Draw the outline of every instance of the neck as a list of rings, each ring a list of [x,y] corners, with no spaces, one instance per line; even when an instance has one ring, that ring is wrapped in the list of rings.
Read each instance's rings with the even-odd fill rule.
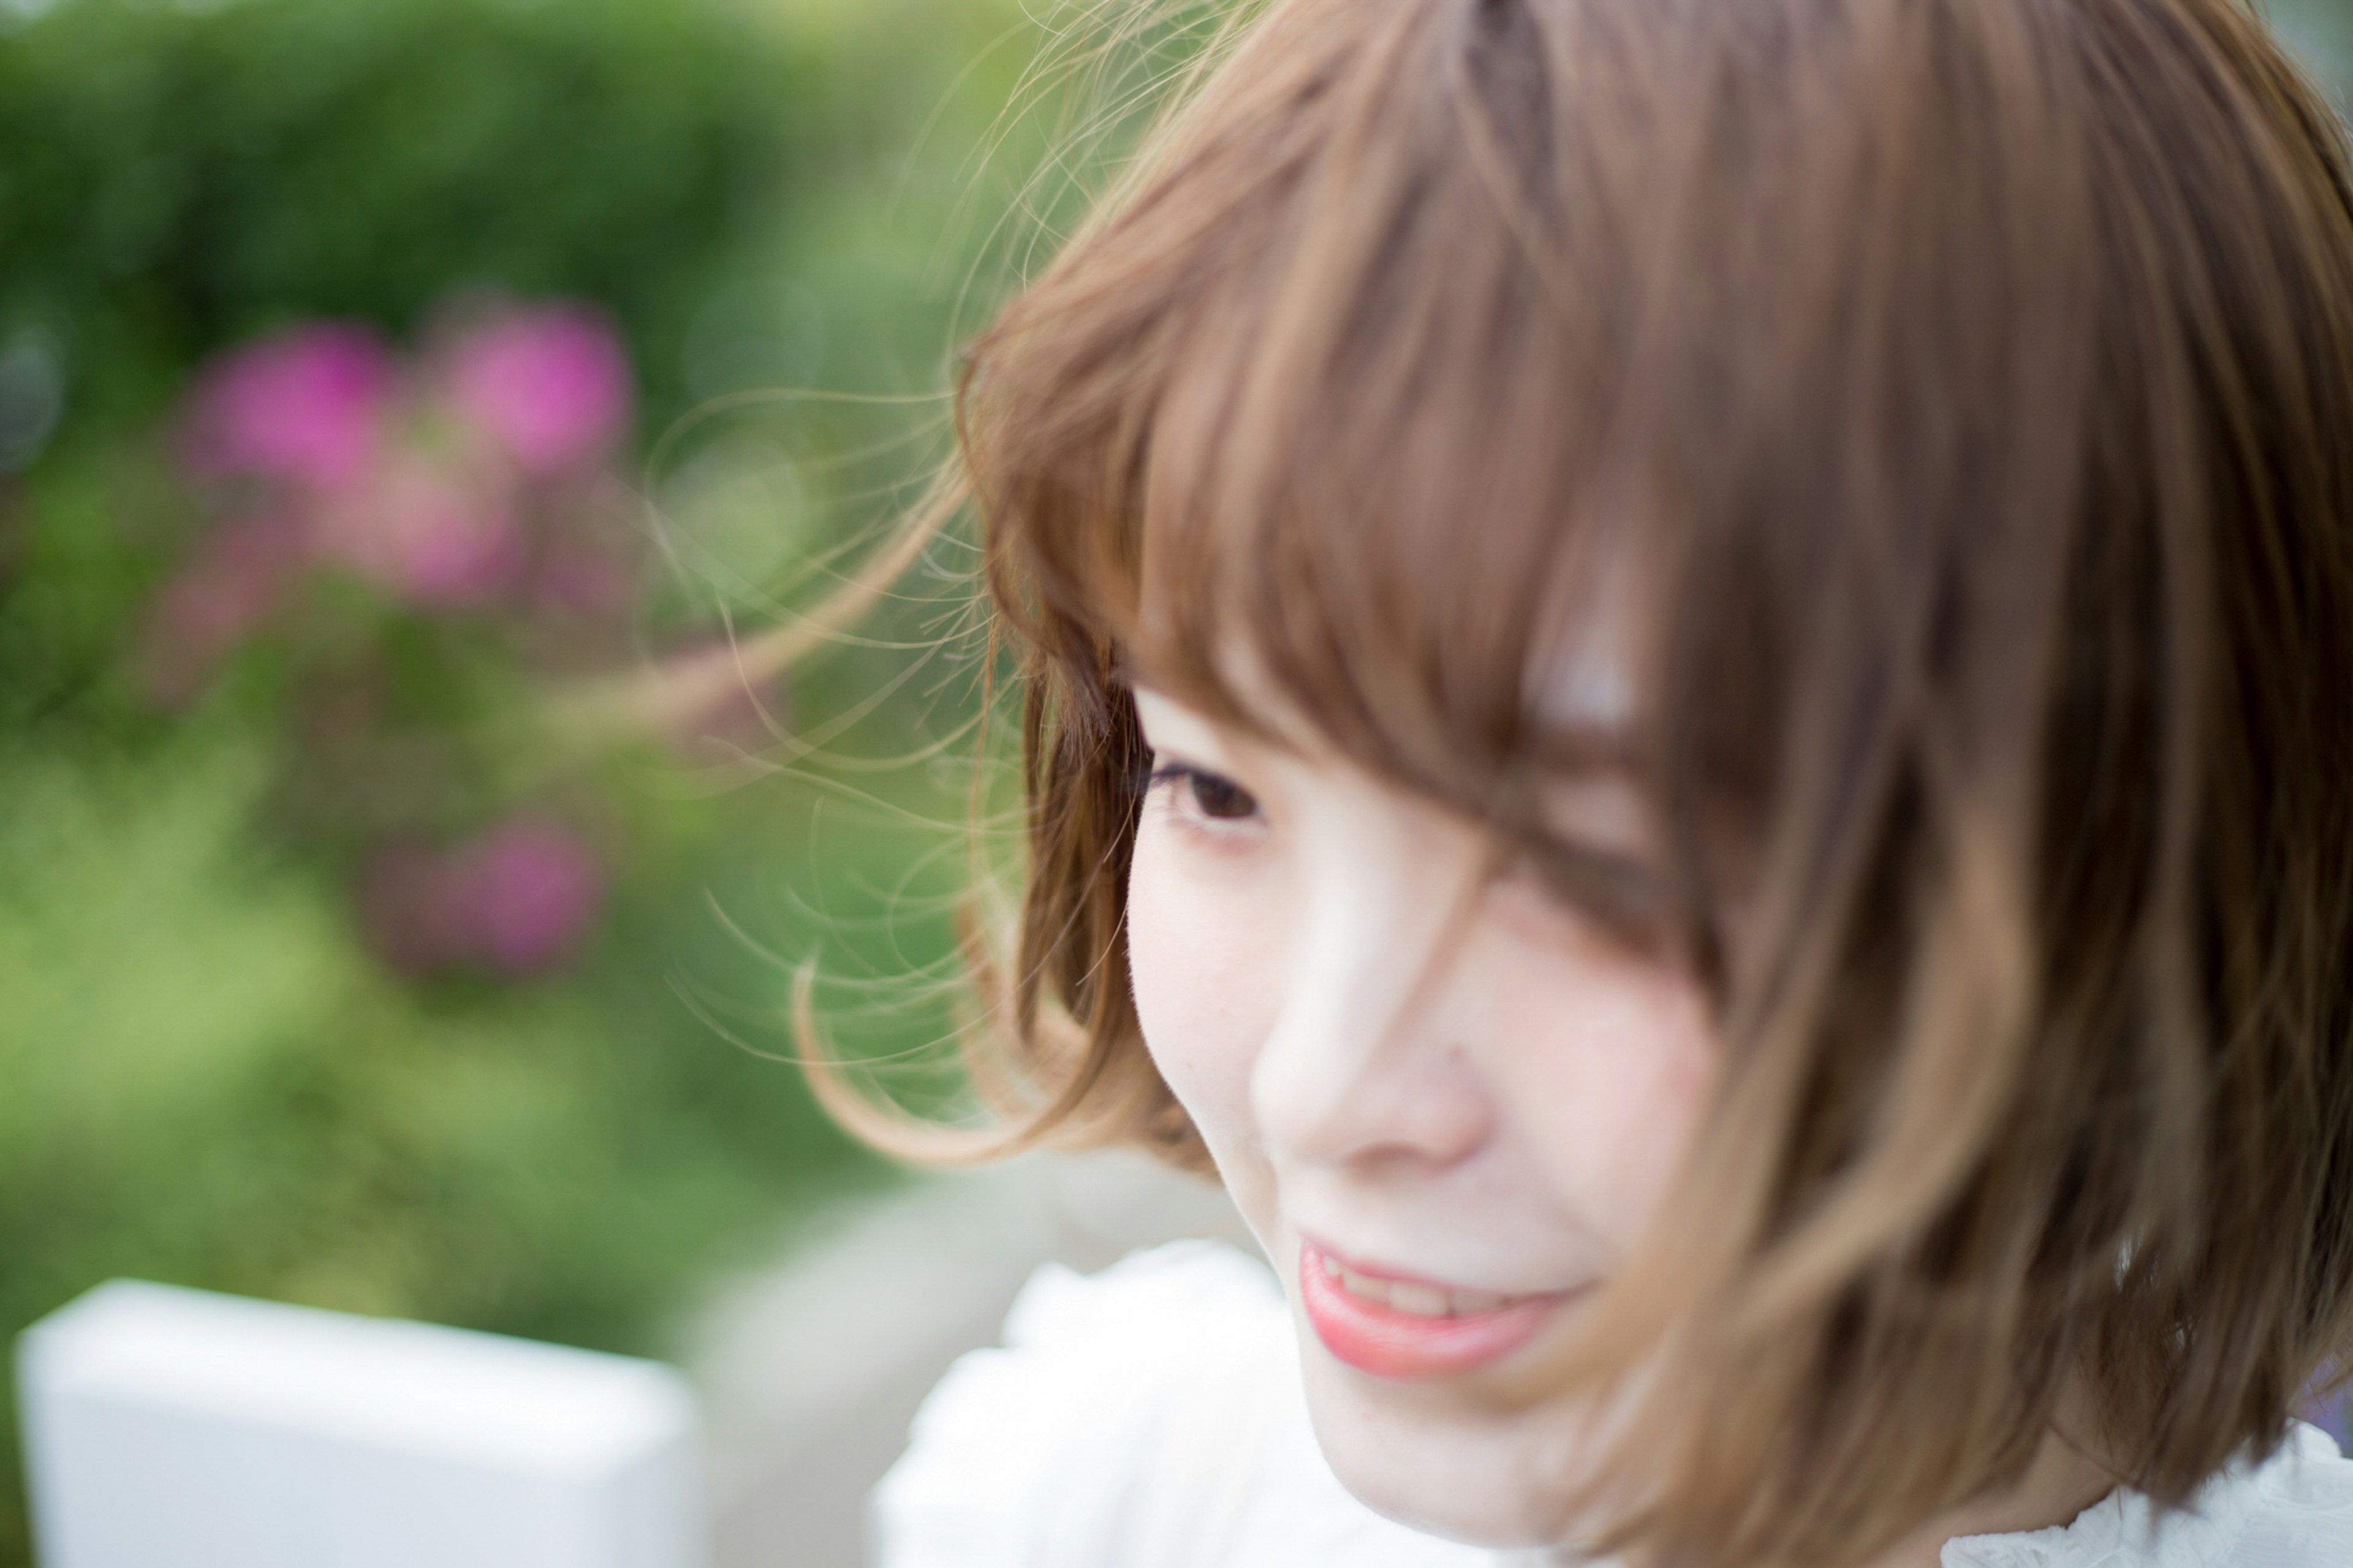
[[[1943,1544],[1956,1538],[2028,1531],[2066,1524],[2103,1499],[2119,1484],[2115,1470],[2097,1456],[2052,1432],[2046,1433],[2029,1468],[2014,1486],[1931,1520],[1856,1568],[1940,1568]],[[1536,1548],[1524,1554],[1509,1554],[1498,1562],[1535,1568],[1594,1568],[1595,1559]]]
[[[2117,1484],[2114,1471],[2094,1456],[2052,1432],[2046,1434],[2031,1465],[2017,1484],[1924,1524],[1861,1568],[1939,1568],[1942,1545],[1953,1538],[2033,1531],[2067,1523],[2107,1495]]]

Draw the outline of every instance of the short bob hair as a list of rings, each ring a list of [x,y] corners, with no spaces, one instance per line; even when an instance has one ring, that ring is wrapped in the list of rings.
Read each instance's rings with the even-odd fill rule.
[[[1720,1087],[1647,1254],[1617,1282],[1616,1365],[1652,1354],[1615,1538],[1660,1563],[1836,1568],[2016,1478],[2053,1426],[2168,1504],[2242,1452],[2272,1450],[2302,1389],[2353,1346],[2353,199],[2339,121],[2233,0],[1277,0],[1238,17],[1104,206],[970,349],[958,404],[962,486],[984,530],[989,593],[1023,672],[1029,868],[998,1030],[979,1047],[1002,1113],[995,1144],[1129,1142],[1199,1166],[1200,1145],[1145,1054],[1127,981],[1122,918],[1144,751],[1129,692],[1136,679],[1261,731],[1264,683],[1345,756],[1542,857],[1531,786],[1578,743],[1547,720],[1540,691],[1599,595],[1640,600],[1639,763],[1675,846],[1672,909],[1638,910],[1563,866],[1562,892],[1700,966],[1724,1040]],[[827,1097],[859,1124],[889,1131],[831,1079]]]

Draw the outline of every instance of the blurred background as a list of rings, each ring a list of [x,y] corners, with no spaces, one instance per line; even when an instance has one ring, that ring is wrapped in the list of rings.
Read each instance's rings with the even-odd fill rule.
[[[1077,120],[1134,108],[1055,38],[1083,9],[993,0],[0,0],[0,1329],[14,1331],[102,1279],[123,1275],[680,1359],[697,1332],[755,1343],[761,1279],[900,1179],[828,1125],[789,1064],[794,977],[814,961],[824,1013],[850,1052],[928,1062],[951,1023],[955,895],[971,870],[962,828],[999,787],[973,763],[979,675],[965,570],[951,542],[868,622],[783,677],[734,677],[729,640],[823,599],[941,458],[954,351],[1072,213],[1090,170],[1055,158]],[[2353,81],[2353,0],[2273,0],[2278,26],[2331,84]],[[0,1416],[0,1568],[30,1563],[11,1415]],[[952,1097],[923,1068],[902,1089]]]

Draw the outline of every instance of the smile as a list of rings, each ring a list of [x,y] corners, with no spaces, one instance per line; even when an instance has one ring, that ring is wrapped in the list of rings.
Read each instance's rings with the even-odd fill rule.
[[[1300,1256],[1300,1295],[1306,1319],[1325,1348],[1341,1363],[1374,1375],[1398,1380],[1425,1379],[1463,1373],[1505,1356],[1530,1341],[1577,1290],[1516,1296],[1457,1288],[1430,1280],[1366,1271],[1303,1241]]]

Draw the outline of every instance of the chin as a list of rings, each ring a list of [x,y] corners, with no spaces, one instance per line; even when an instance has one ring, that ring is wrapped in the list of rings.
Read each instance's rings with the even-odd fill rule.
[[[1483,1548],[1504,1550],[1547,1545],[1559,1539],[1558,1500],[1531,1482],[1536,1455],[1553,1447],[1535,1427],[1541,1416],[1468,1407],[1433,1386],[1388,1384],[1337,1364],[1302,1324],[1302,1357],[1311,1420],[1326,1460],[1344,1487],[1374,1511],[1425,1533]]]

